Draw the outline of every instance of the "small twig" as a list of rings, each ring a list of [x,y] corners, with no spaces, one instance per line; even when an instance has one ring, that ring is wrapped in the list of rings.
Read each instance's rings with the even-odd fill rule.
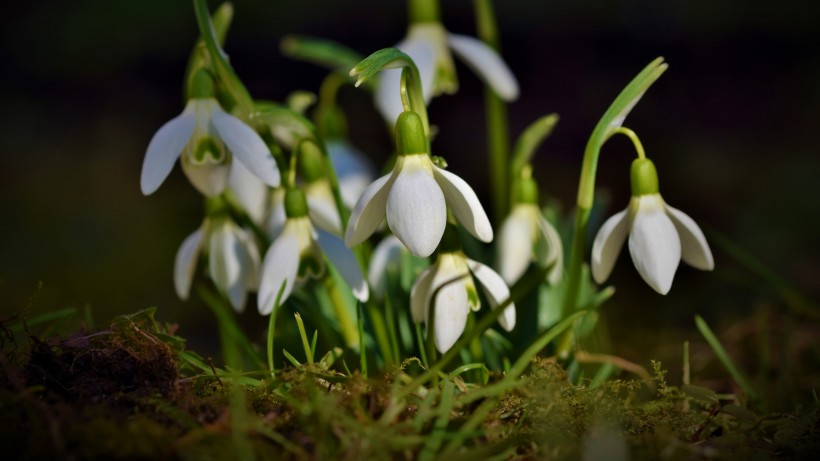
[[[707,426],[721,410],[721,406],[719,403],[714,405],[707,418],[702,424],[698,427],[690,440],[691,444],[697,442],[700,437],[700,435]]]
[[[224,385],[217,373],[212,357],[208,357],[208,361],[214,375],[219,385],[224,388]]]
[[[621,357],[605,354],[595,354],[580,350],[575,352],[575,359],[580,363],[609,363],[639,376],[648,383],[653,382],[649,374],[645,368],[635,363],[629,361]]]

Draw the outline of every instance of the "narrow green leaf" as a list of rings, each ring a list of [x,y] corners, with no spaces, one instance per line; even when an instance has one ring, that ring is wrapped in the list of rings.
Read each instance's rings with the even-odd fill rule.
[[[528,126],[522,133],[517,140],[513,152],[510,172],[511,178],[516,178],[523,166],[530,163],[533,156],[540,145],[552,132],[559,119],[558,115],[553,113],[541,117]]]
[[[713,350],[718,358],[733,378],[752,400],[758,400],[758,395],[745,376],[735,365],[722,345],[719,340],[702,317],[696,314],[695,319],[696,326]]]
[[[292,58],[308,62],[325,67],[331,70],[349,70],[362,60],[362,56],[353,50],[345,46],[333,41],[305,36],[289,35],[284,37],[280,43],[280,48],[283,54]]]

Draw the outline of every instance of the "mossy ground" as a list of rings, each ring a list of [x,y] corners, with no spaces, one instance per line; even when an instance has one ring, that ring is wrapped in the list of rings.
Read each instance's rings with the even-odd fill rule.
[[[731,399],[699,386],[670,386],[659,363],[648,380],[608,380],[598,384],[573,385],[564,367],[547,359],[535,359],[526,377],[506,389],[494,389],[502,375],[491,374],[487,385],[473,384],[453,374],[441,376],[436,385],[400,392],[420,366],[412,359],[403,366],[369,378],[335,371],[326,362],[280,370],[272,379],[268,373],[242,374],[204,364],[169,327],[156,322],[151,311],[115,319],[106,329],[47,340],[11,331],[12,318],[3,322],[0,389],[0,415],[3,427],[0,437],[5,459],[422,459],[807,459],[820,452],[820,407],[815,404],[781,413],[764,412],[738,395]]]

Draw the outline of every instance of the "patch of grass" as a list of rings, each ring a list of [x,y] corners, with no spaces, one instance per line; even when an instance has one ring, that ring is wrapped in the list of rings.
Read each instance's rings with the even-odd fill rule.
[[[817,405],[784,413],[762,414],[701,386],[670,386],[660,363],[653,363],[651,380],[609,379],[592,385],[571,383],[567,371],[554,361],[536,357],[521,380],[505,386],[502,373],[488,373],[486,384],[466,381],[464,373],[439,373],[438,385],[405,389],[422,370],[414,360],[370,376],[335,371],[331,353],[313,363],[279,370],[273,380],[268,372],[242,373],[211,365],[185,347],[184,339],[174,335],[174,329],[155,320],[152,309],[116,319],[104,330],[45,340],[31,335],[28,340],[4,341],[1,358],[0,407],[4,428],[0,440],[9,459],[75,458],[84,459],[232,459],[236,456],[230,392],[243,392],[248,417],[243,426],[247,452],[256,459],[567,459],[800,459],[820,450],[820,412]]]

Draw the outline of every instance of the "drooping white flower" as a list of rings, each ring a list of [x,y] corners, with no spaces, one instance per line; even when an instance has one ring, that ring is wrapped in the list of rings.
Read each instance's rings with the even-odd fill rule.
[[[514,183],[513,197],[515,202],[510,213],[501,225],[496,263],[501,275],[507,283],[511,285],[518,281],[530,265],[530,261],[534,261],[544,268],[548,268],[547,279],[552,286],[560,282],[563,272],[563,250],[559,235],[553,226],[544,217],[538,206],[538,185],[532,177],[532,166],[526,165],[521,170],[519,179]]]
[[[228,216],[219,216],[214,218],[206,218],[200,228],[185,239],[177,252],[174,269],[174,281],[176,292],[181,299],[187,300],[197,264],[198,256],[201,252],[208,255],[208,274],[220,292],[228,298],[234,310],[241,313],[244,309],[248,291],[258,287],[260,259],[259,250],[251,234],[238,226]]]
[[[697,224],[686,214],[666,204],[658,192],[657,174],[654,165],[647,159],[636,159],[632,166],[632,183],[633,195],[627,208],[611,217],[603,224],[594,241],[592,251],[592,273],[596,283],[603,283],[610,275],[622,247],[628,236],[630,254],[636,268],[644,280],[660,294],[666,294],[670,289],[680,260],[700,270],[712,270],[714,266],[713,256],[703,233]]]
[[[481,241],[488,242],[493,239],[493,231],[487,215],[472,188],[461,178],[434,165],[428,153],[422,123],[418,115],[410,111],[402,113],[397,122],[396,138],[398,157],[392,172],[378,179],[368,186],[352,211],[345,234],[345,242],[349,248],[360,243],[373,233],[385,217],[390,229],[415,257],[427,257],[434,251],[440,241],[445,229],[448,207],[464,228]]]
[[[430,316],[433,311],[433,331],[435,343],[438,350],[443,353],[450,349],[464,331],[470,309],[476,311],[481,307],[474,280],[477,279],[483,288],[486,297],[493,309],[505,302],[510,296],[509,289],[503,279],[489,267],[468,258],[460,251],[439,253],[436,263],[419,276],[411,290],[411,312],[413,320],[418,323],[423,321],[428,324],[431,320]],[[510,331],[514,328],[516,319],[514,303],[509,303],[497,320],[505,330]]]
[[[498,96],[507,101],[515,100],[519,92],[518,84],[513,74],[499,55],[482,41],[472,37],[450,33],[438,22],[421,22],[411,24],[406,37],[396,47],[411,57],[418,67],[425,103],[429,103],[432,97],[444,93],[455,93],[458,85],[450,49],[469,66],[483,80],[489,85]],[[400,89],[401,69],[390,69],[382,72],[376,94],[376,105],[386,120],[391,123],[402,111],[399,87]]]
[[[550,267],[547,278],[550,284],[554,285],[560,282],[563,271],[563,250],[560,238],[552,224],[545,219],[537,204],[533,203],[517,203],[512,209],[509,216],[503,221],[499,234],[497,260],[497,266],[500,274],[505,281],[511,285],[518,281],[529,266],[531,261],[535,261],[542,267]]]
[[[165,181],[177,159],[181,159],[183,171],[197,190],[208,197],[220,194],[227,185],[232,162],[234,157],[267,185],[275,187],[279,185],[280,175],[277,165],[264,141],[253,129],[237,118],[225,112],[213,97],[190,98],[183,113],[161,126],[149,144],[143,164],[141,176],[141,190],[146,196],[152,193]]]
[[[285,199],[286,220],[278,236],[266,253],[262,266],[262,272],[258,296],[259,314],[266,315],[271,313],[280,290],[284,286],[279,302],[281,304],[288,298],[296,284],[303,282],[310,278],[318,278],[324,274],[325,267],[324,254],[328,258],[352,290],[354,297],[363,302],[368,301],[369,289],[354,254],[349,250],[339,238],[328,233],[315,230],[308,216],[308,205],[304,194],[300,189],[288,189]]]

